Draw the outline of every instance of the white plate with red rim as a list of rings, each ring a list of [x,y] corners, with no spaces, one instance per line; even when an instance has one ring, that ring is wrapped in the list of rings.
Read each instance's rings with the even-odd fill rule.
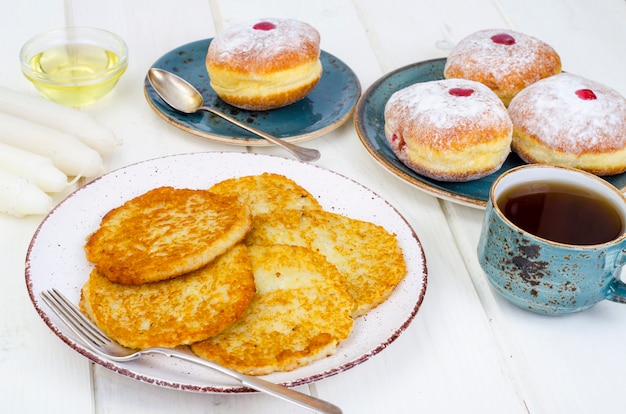
[[[87,184],[70,195],[56,207],[43,221],[33,237],[27,253],[25,274],[28,291],[35,309],[50,329],[70,347],[92,361],[127,377],[164,387],[206,393],[234,393],[252,391],[233,380],[206,368],[158,355],[145,357],[131,362],[121,363],[105,360],[92,352],[64,325],[40,298],[40,292],[52,288],[58,289],[74,303],[78,303],[82,285],[86,282],[92,266],[86,259],[83,247],[86,236],[97,228],[103,215],[126,201],[151,189],[165,185],[181,188],[207,188],[213,184],[228,178],[272,172],[287,176],[312,193],[326,210],[375,223],[396,234],[406,258],[408,273],[386,302],[356,320],[350,337],[339,345],[337,352],[333,355],[290,372],[279,372],[264,376],[267,380],[289,386],[303,385],[340,373],[365,361],[380,352],[396,339],[411,323],[418,311],[425,295],[427,283],[427,269],[423,248],[413,229],[394,207],[375,193],[349,178],[314,165],[276,156],[233,152],[208,152],[176,155],[137,163],[109,173]]]

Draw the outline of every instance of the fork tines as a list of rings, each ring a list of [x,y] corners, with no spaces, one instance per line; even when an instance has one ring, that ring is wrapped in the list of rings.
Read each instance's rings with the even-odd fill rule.
[[[41,292],[40,294],[45,303],[68,325],[74,333],[85,340],[87,340],[97,346],[101,346],[109,343],[112,341],[95,325],[68,299],[56,289],[54,288]]]

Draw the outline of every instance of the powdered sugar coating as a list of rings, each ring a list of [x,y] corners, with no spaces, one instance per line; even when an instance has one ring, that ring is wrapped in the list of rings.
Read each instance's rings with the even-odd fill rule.
[[[252,73],[257,72],[264,73],[276,70],[287,69],[319,58],[320,50],[320,36],[318,31],[307,23],[293,19],[265,18],[242,23],[232,26],[217,35],[210,44],[207,56],[207,63],[218,66],[226,66],[233,70]],[[267,22],[273,24],[275,28],[268,30],[253,29],[256,24]]]
[[[616,151],[626,148],[626,99],[616,91],[607,86],[571,73],[562,73],[535,83],[518,94],[510,103],[509,112],[515,127],[553,150],[576,154]],[[587,89],[592,91],[597,99],[582,99],[576,91]]]
[[[429,146],[439,149],[444,149],[491,139],[488,134],[475,133],[475,131],[494,130],[512,130],[511,121],[502,103],[494,93],[484,85],[477,82],[461,79],[446,80],[418,83],[395,92],[387,102],[384,113],[387,128],[405,139],[427,142]],[[468,96],[458,96],[448,92],[453,88],[470,89],[476,91]]]
[[[553,48],[541,40],[525,34],[505,29],[488,29],[473,33],[460,41],[452,50],[448,56],[444,70],[445,78],[461,78],[473,80],[483,83],[493,90],[507,103],[518,91],[535,82],[546,77],[559,73],[561,69],[560,57]],[[513,37],[515,42],[511,44],[504,44],[493,41],[492,36],[507,35]]]
[[[504,104],[490,89],[481,83],[462,79],[448,79],[414,84],[394,93],[386,104],[384,112],[386,137],[393,152],[405,165],[422,175],[441,181],[469,181],[483,177],[499,169],[510,152],[512,124]]]

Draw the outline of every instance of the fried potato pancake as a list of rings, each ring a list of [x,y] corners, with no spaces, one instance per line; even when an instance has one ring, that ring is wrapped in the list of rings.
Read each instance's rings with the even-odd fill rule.
[[[153,283],[138,285],[124,285],[111,282],[94,269],[82,289],[80,304],[81,309],[98,326],[112,338],[127,347],[139,349],[150,347],[173,347],[203,340],[219,333],[242,316],[254,296],[255,282],[246,248],[243,244],[239,244],[207,266],[177,278]]]
[[[303,210],[316,209],[321,209],[320,203],[309,192],[292,180],[280,174],[264,173],[259,175],[238,177],[222,181],[212,186],[209,190],[219,194],[236,196],[242,204],[247,204],[253,216],[283,209],[299,209]]]
[[[299,211],[295,210],[284,210],[254,217],[252,228],[244,240],[247,246],[258,245],[287,244],[307,247],[321,254],[338,269],[345,279],[349,293],[356,300],[356,307],[352,316],[357,318],[386,300],[407,273],[404,257],[395,235],[390,233],[380,226],[322,210]]]
[[[348,337],[353,326],[352,311],[355,303],[346,290],[341,276],[333,265],[329,264],[324,257],[304,247],[281,245],[267,246],[249,246],[249,255],[257,289],[256,294],[242,318],[216,336],[191,345],[191,350],[201,357],[250,375],[262,375],[277,371],[289,371],[323,358],[334,353],[339,342]]]
[[[171,187],[161,187],[149,191],[108,212],[103,218],[98,229],[88,237],[85,246],[86,258],[94,264],[99,273],[113,282],[135,285],[169,279],[203,267],[237,243],[245,236],[251,225],[251,217],[248,207],[238,202],[235,198],[217,194],[204,190],[178,189]]]

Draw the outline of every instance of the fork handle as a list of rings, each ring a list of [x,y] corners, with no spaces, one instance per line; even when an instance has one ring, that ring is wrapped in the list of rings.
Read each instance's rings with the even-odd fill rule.
[[[249,376],[227,368],[212,362],[186,353],[165,348],[150,348],[149,353],[158,353],[166,356],[180,359],[218,371],[237,380],[243,385],[255,390],[263,392],[312,410],[322,413],[329,414],[341,414],[342,410],[334,404],[294,390],[281,385],[270,382],[258,377]]]

